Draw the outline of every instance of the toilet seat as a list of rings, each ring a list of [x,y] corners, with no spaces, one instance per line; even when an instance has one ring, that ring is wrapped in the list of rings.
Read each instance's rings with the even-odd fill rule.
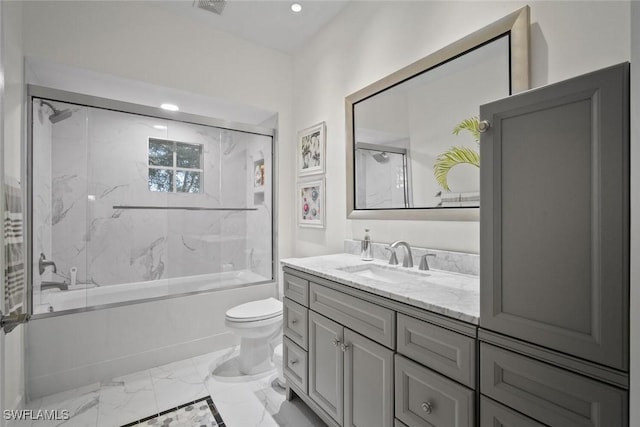
[[[244,322],[252,322],[271,319],[282,315],[283,307],[282,302],[272,297],[266,299],[245,303],[232,308],[227,311],[225,316],[228,321],[241,323]]]

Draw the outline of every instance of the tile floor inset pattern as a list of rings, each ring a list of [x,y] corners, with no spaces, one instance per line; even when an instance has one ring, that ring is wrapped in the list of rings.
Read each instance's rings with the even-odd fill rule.
[[[143,426],[141,425],[160,427],[225,427],[225,425],[220,415],[211,398],[207,396],[192,402],[188,402],[179,406],[131,423],[127,424],[121,427]]]
[[[69,410],[70,419],[64,421],[22,420],[9,422],[8,427],[114,427],[140,420],[205,396],[210,396],[226,427],[323,427],[327,426],[298,398],[286,402],[284,389],[277,385],[275,370],[259,375],[247,376],[239,374],[237,364],[238,346],[115,378],[110,380],[51,395],[29,402],[24,409],[35,411],[42,410]],[[198,427],[201,425],[184,423],[170,424],[171,427]],[[153,425],[161,427],[161,423]]]

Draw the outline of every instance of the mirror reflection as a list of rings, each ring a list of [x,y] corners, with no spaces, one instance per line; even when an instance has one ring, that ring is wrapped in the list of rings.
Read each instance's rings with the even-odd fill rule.
[[[502,36],[365,99],[353,105],[355,181],[355,209],[454,208],[479,207],[479,156],[477,120],[479,105],[510,95],[511,91],[509,35]]]

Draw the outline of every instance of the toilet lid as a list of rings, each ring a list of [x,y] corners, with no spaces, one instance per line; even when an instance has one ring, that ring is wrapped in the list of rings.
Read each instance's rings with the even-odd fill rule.
[[[229,309],[226,313],[226,317],[231,320],[241,322],[263,320],[272,318],[282,314],[282,302],[272,297],[266,299],[245,303]]]

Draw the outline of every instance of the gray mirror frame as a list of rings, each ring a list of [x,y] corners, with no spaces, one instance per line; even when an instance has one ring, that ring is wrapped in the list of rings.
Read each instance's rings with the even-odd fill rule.
[[[420,208],[375,210],[365,209],[355,209],[354,131],[353,108],[354,104],[447,61],[505,34],[510,34],[511,94],[530,89],[529,55],[529,41],[530,11],[529,6],[525,6],[477,31],[411,64],[377,81],[345,98],[346,128],[346,156],[347,218],[367,220],[371,219],[394,220],[434,220],[479,221],[479,208]]]

